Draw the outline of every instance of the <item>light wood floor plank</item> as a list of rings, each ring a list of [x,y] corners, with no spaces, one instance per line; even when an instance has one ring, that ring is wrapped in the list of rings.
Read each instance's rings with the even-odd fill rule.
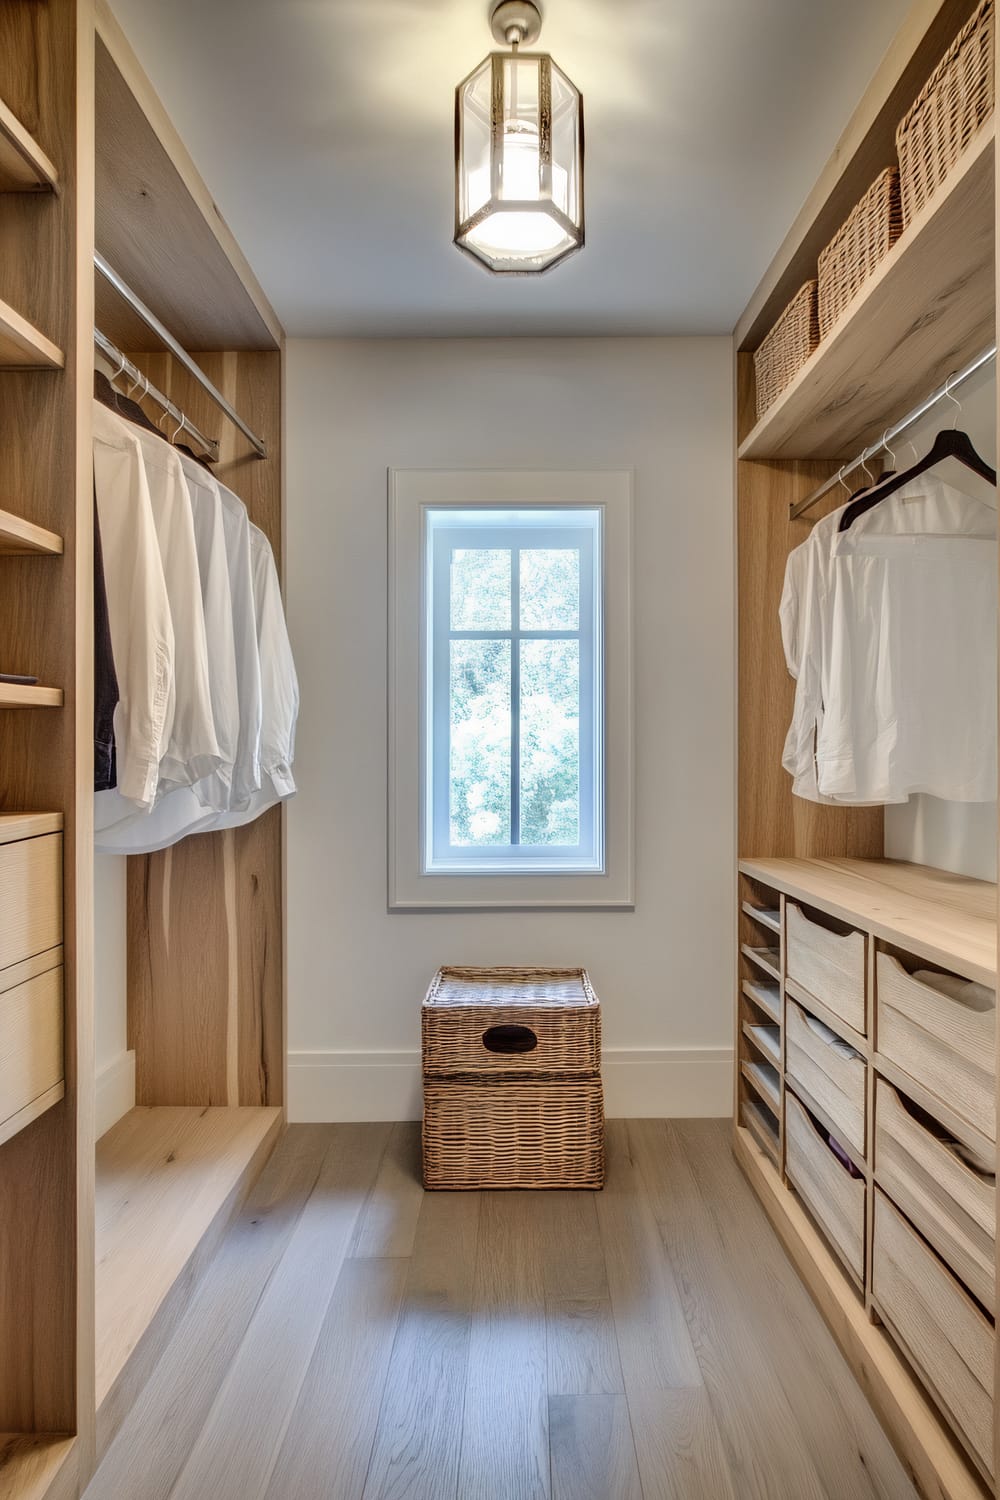
[[[197,1437],[248,1326],[267,1281],[281,1257],[335,1137],[329,1126],[291,1126],[283,1136],[205,1275],[176,1334],[108,1450],[86,1493],[86,1500],[167,1500],[174,1482]]]
[[[643,1387],[657,1389],[700,1385],[703,1376],[692,1342],[674,1275],[643,1190],[640,1174],[632,1159],[624,1121],[609,1121],[607,1129],[608,1174],[606,1187],[596,1198],[619,1350],[626,1392]]]
[[[644,1500],[738,1500],[707,1390],[703,1387],[665,1391],[642,1389],[631,1392],[628,1405]]]
[[[544,1290],[545,1278],[542,1240],[537,1231],[537,1194],[528,1192],[484,1193],[481,1221],[464,1416],[459,1489],[460,1500],[549,1500],[548,1401]]]
[[[420,1122],[407,1121],[394,1124],[375,1187],[360,1219],[350,1253],[353,1258],[374,1258],[408,1256],[412,1253],[417,1223],[423,1199]]]
[[[266,1493],[267,1500],[362,1500],[408,1266],[404,1259],[347,1260],[339,1277],[316,1348]]]
[[[626,1400],[622,1395],[554,1396],[549,1403],[551,1458],[552,1500],[653,1500],[641,1486]]]
[[[596,1209],[595,1194],[581,1191],[536,1192],[532,1196],[532,1232],[540,1247],[545,1296],[582,1300],[607,1298],[609,1294],[605,1256]]]
[[[364,1500],[457,1500],[463,1409],[468,1359],[471,1308],[475,1278],[481,1195],[474,1193],[432,1193],[425,1195],[420,1212],[401,1313],[378,1421]]]
[[[375,1181],[391,1127],[340,1125],[310,1198],[304,1208],[280,1263],[271,1279],[199,1437],[171,1493],[171,1500],[259,1500],[265,1491],[317,1341],[321,1326],[362,1209]]]
[[[609,1298],[594,1299],[550,1298],[546,1299],[548,1382],[549,1394],[554,1396],[622,1394],[624,1387],[612,1306]]]

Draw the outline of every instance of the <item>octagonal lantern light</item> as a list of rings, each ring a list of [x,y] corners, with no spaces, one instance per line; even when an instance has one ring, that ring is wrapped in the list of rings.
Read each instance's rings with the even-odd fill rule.
[[[497,274],[528,274],[546,271],[584,245],[583,108],[581,93],[547,53],[520,51],[522,44],[536,42],[541,30],[541,13],[527,0],[501,0],[491,15],[493,36],[511,47],[510,52],[492,52],[456,89],[456,211],[455,244]]]

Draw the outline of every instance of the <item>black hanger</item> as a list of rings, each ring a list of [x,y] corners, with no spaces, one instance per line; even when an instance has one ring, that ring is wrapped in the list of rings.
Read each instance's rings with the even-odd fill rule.
[[[938,433],[928,454],[908,469],[889,477],[847,507],[841,517],[838,528],[839,533],[847,531],[854,522],[875,506],[910,482],[948,458],[955,458],[993,486],[997,483],[997,474],[977,453],[967,433],[956,429],[943,429]]]

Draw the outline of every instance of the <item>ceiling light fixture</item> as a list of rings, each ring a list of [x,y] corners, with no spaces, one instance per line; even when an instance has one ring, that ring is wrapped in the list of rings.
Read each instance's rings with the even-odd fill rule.
[[[530,0],[503,0],[492,10],[491,27],[495,39],[512,51],[491,53],[456,89],[456,223],[454,243],[497,274],[529,274],[548,270],[584,244],[583,155],[583,107],[580,93],[547,53],[521,52],[521,45],[533,45],[541,32],[541,13]]]

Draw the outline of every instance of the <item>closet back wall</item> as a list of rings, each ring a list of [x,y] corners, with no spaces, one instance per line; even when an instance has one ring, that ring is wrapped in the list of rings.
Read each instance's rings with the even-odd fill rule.
[[[731,1021],[734,956],[729,944],[734,858],[734,596],[731,341],[651,338],[586,340],[290,341],[286,352],[287,435],[286,578],[289,620],[303,695],[295,766],[299,792],[288,809],[289,1119],[418,1118],[420,1113],[419,1005],[429,980],[440,964],[585,964],[603,1001],[607,1107],[610,1115],[728,1115],[731,1110]],[[387,467],[626,469],[635,473],[634,647],[636,694],[637,902],[635,912],[497,912],[388,914],[386,906],[386,471]]]

